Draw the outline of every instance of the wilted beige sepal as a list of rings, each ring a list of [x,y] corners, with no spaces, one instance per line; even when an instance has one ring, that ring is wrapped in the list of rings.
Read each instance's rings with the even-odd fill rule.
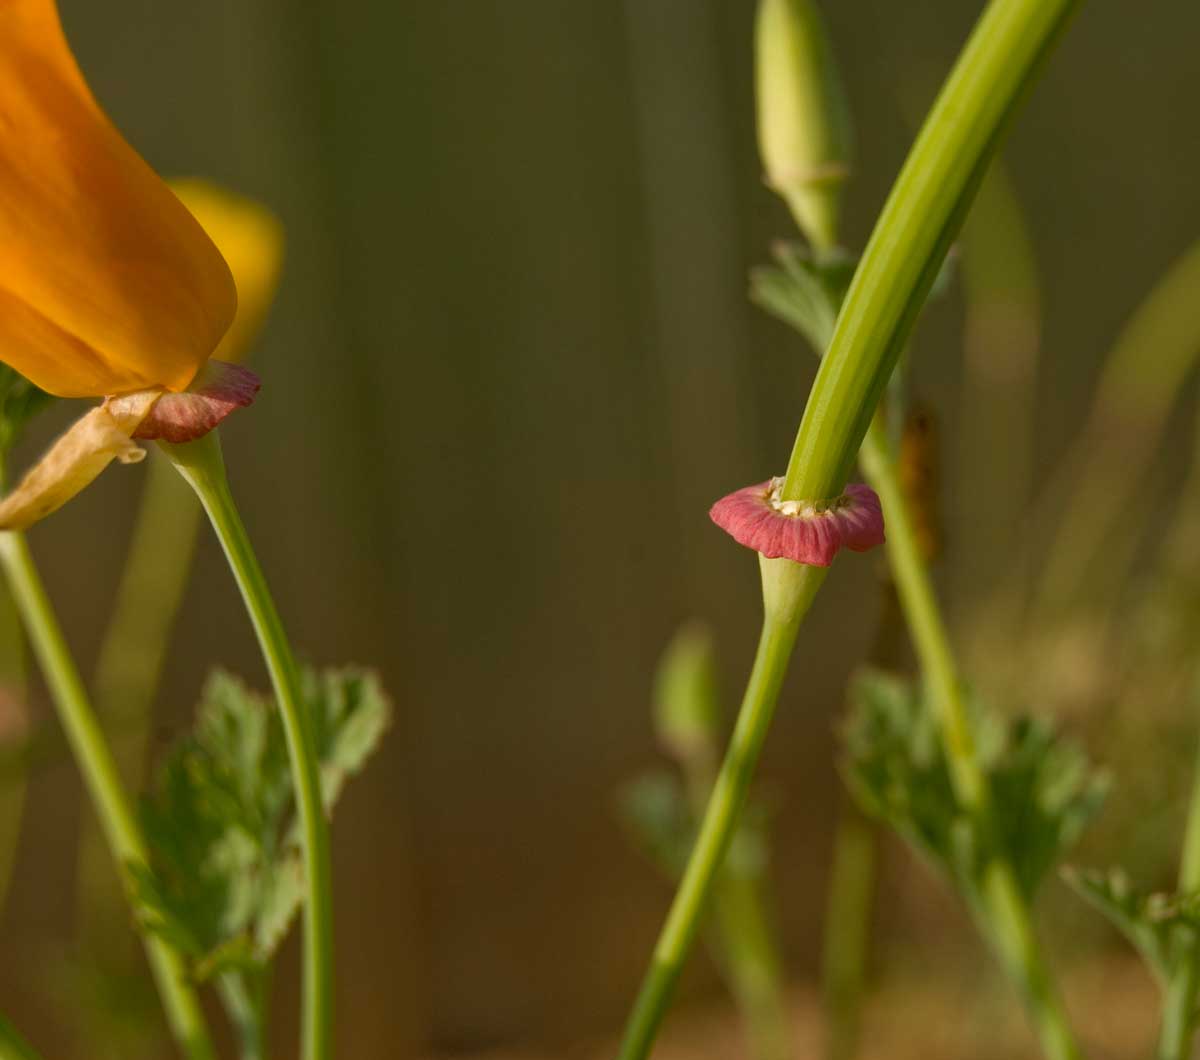
[[[164,391],[160,387],[111,398],[87,413],[64,433],[20,483],[0,504],[0,530],[22,530],[58,509],[93,481],[114,458],[129,465],[145,458],[145,451],[131,439]]]

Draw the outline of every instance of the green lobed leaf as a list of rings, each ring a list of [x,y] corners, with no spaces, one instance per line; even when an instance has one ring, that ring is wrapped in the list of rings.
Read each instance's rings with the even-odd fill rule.
[[[831,252],[817,258],[799,243],[779,242],[771,248],[777,264],[757,267],[750,272],[750,298],[755,304],[802,334],[815,352],[821,356],[829,343],[837,317],[857,264],[857,260],[844,251]],[[952,249],[942,263],[926,300],[932,301],[942,297],[949,289],[957,265],[957,255]]]
[[[1041,718],[1006,719],[973,700],[972,715],[980,759],[987,774],[993,798],[990,819],[984,823],[958,801],[936,730],[934,717],[919,687],[898,676],[868,669],[860,672],[852,683],[850,715],[844,734],[846,756],[843,767],[848,785],[866,812],[889,823],[928,861],[950,879],[972,901],[976,900],[981,871],[992,858],[1003,855],[1012,865],[1025,896],[1032,900],[1041,882],[1098,811],[1108,786],[1105,776],[1091,771],[1081,751],[1057,735],[1048,721]]]
[[[1123,870],[1115,868],[1106,871],[1065,869],[1062,874],[1067,883],[1082,897],[1107,917],[1126,937],[1140,954],[1163,986],[1171,979],[1173,940],[1179,930],[1194,932],[1200,929],[1200,896],[1145,892],[1134,887]]]
[[[220,671],[212,674],[203,691],[193,733],[175,748],[160,771],[155,791],[144,801],[142,813],[151,853],[151,869],[130,867],[141,922],[190,957],[193,975],[202,980],[226,971],[262,969],[273,956],[303,901],[306,891],[284,731],[272,698],[252,691],[230,674]],[[391,706],[375,674],[367,671],[349,669],[304,673],[303,685],[319,756],[326,807],[332,809],[348,777],[358,771],[378,745],[391,717]]]
[[[668,771],[656,771],[645,774],[625,785],[618,793],[618,813],[635,845],[668,877],[677,878],[685,865],[694,834],[691,812],[681,781]]]

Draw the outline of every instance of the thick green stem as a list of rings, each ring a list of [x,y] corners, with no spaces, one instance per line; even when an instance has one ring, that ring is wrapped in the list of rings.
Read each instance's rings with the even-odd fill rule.
[[[304,1060],[325,1060],[332,1055],[333,961],[332,887],[328,824],[324,811],[311,719],[305,707],[291,649],[262,572],[230,492],[216,430],[199,440],[185,445],[161,445],[173,463],[195,491],[207,513],[226,556],[259,641],[281,713],[299,810],[308,893],[305,909],[303,1051]]]
[[[160,680],[172,629],[187,583],[199,529],[201,509],[195,497],[162,455],[153,452],[113,613],[101,644],[94,682],[96,706],[111,735],[114,754],[123,778],[137,791],[143,780],[154,698]],[[82,933],[96,959],[120,958],[110,950],[114,906],[118,900],[98,836],[85,824],[80,832],[76,893]]]
[[[762,560],[765,613],[758,649],[730,744],[716,781],[693,848],[628,1023],[619,1060],[640,1060],[648,1055],[705,912],[706,901],[719,872],[747,793],[775,708],[800,623],[825,576],[825,569],[798,565],[786,560]]]
[[[991,817],[991,797],[985,773],[978,760],[972,729],[948,636],[920,550],[916,532],[896,471],[882,418],[876,417],[864,441],[860,459],[866,477],[881,499],[887,527],[887,552],[896,586],[929,691],[957,797],[986,831]],[[1076,1060],[1080,1054],[1038,944],[1027,904],[1010,864],[998,858],[985,868],[981,889],[981,925],[1022,994],[1045,1055],[1052,1060]]]
[[[113,759],[22,533],[0,533],[0,559],[35,654],[47,682],[60,719],[113,858],[128,890],[128,865],[147,866],[147,848]],[[143,941],[172,1032],[187,1056],[195,1060],[210,1060],[215,1056],[199,1003],[187,979],[186,969],[180,955],[157,936],[147,935]]]
[[[1073,8],[1076,0],[992,0],[969,40],[928,117],[884,206],[854,277],[808,401],[788,467],[783,492],[784,498],[818,500],[837,496],[843,488],[876,407],[949,246],[962,221],[1010,112]]]

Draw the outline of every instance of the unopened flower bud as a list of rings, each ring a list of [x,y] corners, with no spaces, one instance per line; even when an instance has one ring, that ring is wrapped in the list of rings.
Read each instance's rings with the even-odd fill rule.
[[[719,722],[719,713],[716,670],[710,632],[699,624],[688,624],[679,630],[664,653],[656,675],[654,701],[654,719],[658,738],[666,750],[681,761],[700,754],[711,754]]]
[[[761,0],[756,27],[759,146],[767,184],[785,199],[798,225],[817,250],[827,250],[836,244],[841,187],[849,172],[852,136],[848,107],[822,17],[814,0]]]

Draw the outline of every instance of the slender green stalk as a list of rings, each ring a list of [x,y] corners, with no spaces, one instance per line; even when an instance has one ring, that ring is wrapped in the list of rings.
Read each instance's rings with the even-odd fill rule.
[[[0,1060],[40,1060],[39,1055],[5,1018],[0,1017]]]
[[[282,715],[300,818],[308,893],[305,909],[303,1049],[304,1060],[326,1060],[331,1056],[333,1007],[333,914],[328,822],[324,812],[312,724],[303,701],[296,665],[277,611],[229,488],[216,430],[199,440],[181,446],[161,444],[171,461],[195,491],[205,509],[226,556],[258,639]]]
[[[886,551],[933,706],[957,797],[985,828],[991,816],[991,797],[987,780],[979,762],[958,672],[930,579],[920,553],[915,528],[890,455],[885,424],[877,416],[862,447],[861,464],[869,482],[880,496],[887,526]],[[1042,957],[1027,905],[1011,865],[997,858],[985,869],[982,893],[981,926],[998,952],[1008,972],[1021,990],[1044,1053],[1053,1060],[1072,1060],[1080,1056],[1059,997]]]
[[[252,990],[244,975],[234,972],[222,974],[218,981],[217,987],[237,1033],[242,1060],[267,1060],[265,1006],[264,992],[260,984]]]
[[[768,910],[762,870],[739,868],[736,857],[729,857],[714,885],[713,902],[717,931],[716,946],[721,966],[742,1014],[754,1060],[789,1060],[792,1053],[792,1038],[782,986],[783,979],[782,964]],[[692,810],[697,819],[703,814],[716,780],[716,751],[707,738],[680,757]],[[730,844],[737,844],[736,834]]]
[[[827,1025],[827,1060],[851,1060],[857,1053],[868,937],[874,893],[875,859],[875,838],[872,826],[853,805],[848,803],[842,807],[835,834],[834,853],[828,890],[822,978]]]
[[[28,740],[29,723],[27,694],[26,653],[19,616],[10,592],[5,586],[0,586],[0,745],[6,753],[14,752]],[[3,908],[14,866],[24,809],[27,774],[25,762],[16,762],[8,783],[0,785],[0,910]]]
[[[957,416],[961,426],[955,447],[954,493],[959,499],[955,523],[955,587],[968,590],[953,593],[951,614],[964,614],[963,600],[970,597],[973,612],[968,623],[984,653],[994,653],[996,642],[1014,638],[1029,585],[1028,549],[1020,541],[1033,492],[1035,460],[1035,396],[1041,332],[1039,280],[1030,227],[1010,179],[997,159],[985,179],[959,242],[963,303],[963,380]],[[1004,565],[994,562],[997,556],[1008,557]]]
[[[1191,1055],[1191,1045],[1196,1023],[1197,994],[1200,987],[1200,943],[1193,928],[1189,926],[1177,929],[1174,960],[1175,966],[1167,988],[1156,1056],[1158,1060],[1184,1060]],[[1194,895],[1200,892],[1200,745],[1198,747],[1187,816],[1178,882],[1178,892],[1182,895]]]
[[[132,789],[140,789],[144,774],[154,698],[160,679],[174,621],[187,584],[199,528],[201,509],[195,497],[162,454],[152,453],[114,610],[102,641],[93,685],[98,713],[107,726],[120,772]],[[99,837],[86,821],[80,831],[76,896],[82,934],[97,960],[112,955],[110,941],[116,905],[119,901]]]
[[[1107,355],[1088,419],[1044,496],[1050,502],[1057,494],[1071,497],[1042,566],[1032,631],[1035,638],[1086,590],[1096,591],[1097,561],[1104,555],[1104,589],[1118,588],[1126,567],[1115,570],[1103,548],[1124,521],[1132,528],[1141,529],[1141,523],[1129,515],[1137,510],[1148,470],[1165,431],[1169,414],[1200,355],[1200,301],[1194,296],[1200,281],[1200,245],[1198,241],[1176,260],[1142,302]]]
[[[843,488],[878,402],[948,249],[961,223],[1011,112],[1078,0],[992,0],[976,27],[930,113],[887,200],[854,277],[808,401],[788,467],[782,494],[785,498],[818,500],[837,496]]]
[[[727,867],[715,888],[713,902],[729,979],[739,1006],[744,1015],[750,1042],[750,1056],[757,1060],[789,1060],[793,1052],[792,1037],[782,986],[782,968],[762,888],[758,879]]]
[[[0,559],[35,654],[39,662],[113,858],[128,886],[127,865],[147,865],[147,849],[114,761],[62,633],[23,534],[13,532],[0,533]],[[186,970],[180,955],[157,936],[147,935],[143,940],[172,1031],[186,1055],[194,1060],[210,1060],[215,1056],[199,1003],[187,979]]]
[[[764,571],[765,609],[763,627],[750,677],[729,747],[715,783],[694,846],[625,1031],[619,1060],[639,1060],[649,1053],[705,911],[706,902],[736,826],[778,698],[800,623],[824,578],[825,570],[780,560],[760,560]]]

